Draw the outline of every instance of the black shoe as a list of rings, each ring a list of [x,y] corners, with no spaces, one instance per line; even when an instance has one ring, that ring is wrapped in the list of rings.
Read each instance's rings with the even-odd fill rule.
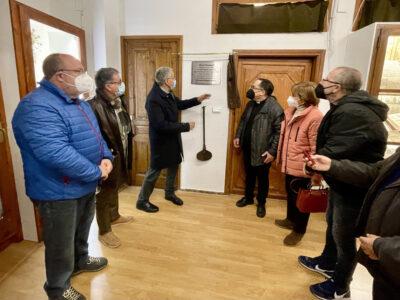
[[[257,208],[256,215],[260,218],[264,218],[266,214],[266,212],[265,205],[258,205]]]
[[[136,207],[138,209],[144,211],[148,213],[154,213],[159,211],[159,208],[155,205],[148,201],[146,202],[137,202]]]
[[[165,199],[169,201],[170,201],[176,205],[181,206],[183,205],[183,203],[182,199],[181,199],[175,195],[171,195],[173,196],[165,196]]]
[[[78,264],[75,268],[74,273],[73,271],[72,276],[78,275],[79,274],[83,272],[96,272],[101,270],[107,266],[108,262],[108,260],[104,257],[96,257],[88,256],[87,260],[85,262],[79,263]]]
[[[236,206],[239,207],[245,207],[245,206],[254,204],[254,200],[249,200],[245,197],[242,198],[236,202]]]

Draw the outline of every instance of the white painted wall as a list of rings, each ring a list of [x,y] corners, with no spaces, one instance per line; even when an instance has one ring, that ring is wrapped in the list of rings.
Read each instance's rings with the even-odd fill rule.
[[[14,49],[9,4],[9,0],[0,0],[0,7],[0,78],[2,85],[3,94],[8,128],[8,134],[10,141],[10,148],[11,152],[20,212],[21,216],[24,239],[29,240],[37,240],[36,227],[32,204],[25,194],[24,178],[21,159],[19,149],[16,144],[12,131],[11,120],[16,107],[20,99]],[[20,2],[68,22],[76,26],[81,27],[82,21],[82,12],[78,10],[81,5],[81,0],[68,1],[56,0],[18,0]],[[87,44],[87,57],[93,56],[88,50],[92,48],[90,43]]]
[[[363,88],[366,89],[368,81],[368,79],[374,48],[376,33],[376,22],[359,30],[351,33],[348,37],[348,41],[346,49],[346,54],[344,60],[344,65],[356,68],[356,69],[360,70],[363,76]]]
[[[103,67],[113,67],[119,70],[121,69],[120,46],[120,37],[122,33],[122,28],[124,16],[121,12],[123,5],[122,0],[115,0],[111,1],[107,0],[84,0],[84,12],[87,29],[86,35],[90,40],[93,51],[92,64],[94,68],[89,71],[93,74],[99,69]]]
[[[181,167],[181,188],[217,192],[223,192],[223,188],[225,183],[226,155],[228,135],[229,112],[226,108],[227,104],[227,82],[226,84],[228,56],[226,55],[200,56],[185,56],[183,60],[183,88],[182,92],[183,98],[191,98],[206,93],[210,93],[212,97],[194,108],[185,111],[182,115],[182,122],[196,122],[195,130],[182,134],[182,138],[185,157]],[[191,85],[191,66],[193,60],[220,60],[222,65],[221,80],[221,84],[217,85]],[[206,106],[206,147],[213,155],[211,160],[204,162],[197,160],[196,155],[199,151],[203,149],[202,130],[202,106]]]
[[[375,48],[377,47],[377,41],[379,34],[378,30],[379,25],[384,23],[374,23],[350,34],[347,39],[348,39],[345,58],[344,59],[344,65],[350,66],[360,70],[363,76],[363,89],[367,88],[369,76],[370,76],[372,60]],[[399,26],[400,22],[388,22],[384,25],[395,25]]]
[[[332,68],[343,64],[346,50],[346,37],[351,31],[355,0],[336,0],[333,10],[331,31],[327,33],[273,34],[237,34],[211,35],[211,25],[212,1],[184,0],[148,0],[144,1],[134,0],[123,0],[124,14],[124,35],[183,35],[183,53],[229,53],[236,49],[327,49],[327,54],[324,71],[325,75]],[[197,125],[194,131],[183,134],[185,160],[182,165],[181,180],[181,188],[186,189],[193,189],[220,192],[224,192],[226,154],[227,150],[228,122],[229,110],[227,106],[226,83],[226,68],[223,74],[223,83],[218,86],[195,86],[191,84],[190,59],[211,59],[215,56],[200,57],[193,56],[184,56],[183,71],[183,98],[188,98],[207,91],[214,95],[207,104],[209,107],[207,115],[207,144],[213,154],[213,159],[207,162],[198,162],[195,155],[201,148],[201,112],[199,107],[184,111],[181,118],[185,121],[196,121]],[[211,113],[214,107],[221,107],[221,113]],[[323,112],[327,110],[328,105],[324,102],[321,106]]]

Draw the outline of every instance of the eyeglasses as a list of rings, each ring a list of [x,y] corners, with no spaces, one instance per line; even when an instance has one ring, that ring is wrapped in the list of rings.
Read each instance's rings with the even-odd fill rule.
[[[337,84],[341,85],[341,83],[334,81],[333,81],[326,79],[322,79],[322,81],[324,81],[329,82],[333,84]]]
[[[264,90],[262,88],[258,88],[254,86],[251,86],[251,89],[256,90]]]
[[[112,82],[106,82],[109,84],[119,84],[119,86],[122,82],[123,81],[114,82],[116,81]]]
[[[56,72],[63,72],[67,71],[68,72],[80,73],[84,73],[87,72],[83,69],[61,69]]]

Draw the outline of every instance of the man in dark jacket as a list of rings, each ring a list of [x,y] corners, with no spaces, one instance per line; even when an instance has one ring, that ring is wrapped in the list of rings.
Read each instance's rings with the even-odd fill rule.
[[[369,189],[361,209],[355,234],[360,237],[361,246],[358,253],[358,261],[365,266],[374,278],[373,287],[373,300],[400,299],[400,184],[400,148],[392,156],[382,161],[372,164],[346,160],[332,160],[325,156],[318,155],[312,156],[314,163],[308,162],[308,166],[317,171],[321,171],[340,182],[349,183],[360,188]]]
[[[369,163],[373,163],[382,159],[386,148],[387,132],[383,123],[386,119],[388,110],[387,105],[372,97],[367,92],[359,90],[361,86],[361,73],[353,68],[339,67],[330,72],[327,77],[320,82],[316,89],[317,97],[330,100],[331,107],[321,122],[317,138],[317,154],[325,155],[332,159],[347,159]],[[366,187],[360,187],[332,178],[327,174],[323,177],[330,186],[329,201],[327,212],[327,226],[325,247],[321,255],[314,258],[303,256],[299,256],[299,263],[306,268],[324,275],[328,280],[310,286],[310,291],[320,299],[335,299],[339,297],[350,297],[350,291],[349,287],[356,264],[356,242],[354,236],[356,221],[360,211],[363,199],[367,191]]]
[[[272,162],[276,156],[280,133],[281,122],[283,119],[283,110],[272,94],[274,87],[272,83],[266,79],[257,79],[248,91],[246,96],[252,101],[249,101],[242,115],[236,134],[234,141],[234,147],[242,149],[246,174],[245,192],[245,196],[235,204],[239,207],[243,207],[254,203],[254,190],[257,178],[258,180],[257,208],[256,215],[262,219],[266,213],[265,206],[269,188],[269,170]]]
[[[107,180],[101,184],[100,191],[96,196],[96,215],[99,228],[99,240],[106,246],[113,248],[118,248],[121,244],[120,240],[113,232],[111,226],[130,222],[134,219],[130,216],[123,216],[119,214],[119,209],[118,190],[124,183],[128,183],[129,176],[128,171],[131,165],[131,154],[132,132],[130,117],[127,111],[127,107],[123,97],[125,91],[125,87],[117,70],[113,68],[101,68],[96,74],[95,79],[97,88],[96,93],[96,97],[89,102],[96,116],[103,136],[114,157],[113,163],[114,167]]]
[[[153,213],[159,211],[158,207],[150,202],[149,199],[162,169],[167,169],[167,173],[165,193],[165,199],[170,201],[176,205],[183,205],[183,201],[175,195],[175,180],[179,164],[182,162],[183,150],[182,146],[181,133],[191,131],[194,127],[194,122],[186,123],[179,122],[179,116],[178,111],[190,108],[199,104],[211,96],[208,94],[204,94],[196,98],[182,101],[175,96],[172,91],[176,86],[176,82],[174,73],[172,69],[168,67],[159,67],[155,73],[155,83],[148,95],[145,108],[148,114],[149,124],[149,132],[151,156],[151,162],[150,167],[145,176],[136,206],[137,208],[146,212]]]

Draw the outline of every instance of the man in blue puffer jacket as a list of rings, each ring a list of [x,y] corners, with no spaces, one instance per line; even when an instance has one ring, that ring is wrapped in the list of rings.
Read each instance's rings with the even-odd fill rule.
[[[84,271],[97,271],[107,266],[107,259],[103,257],[92,257],[88,255],[88,237],[95,210],[95,191],[99,181],[106,179],[112,168],[112,155],[101,135],[96,118],[88,103],[78,100],[79,95],[90,90],[93,86],[93,80],[86,74],[80,61],[66,54],[50,54],[43,63],[44,79],[40,82],[40,86],[23,98],[16,109],[12,122],[15,137],[21,152],[25,178],[26,192],[38,208],[42,220],[47,280],[44,287],[49,299],[87,299],[70,285],[71,276]]]

